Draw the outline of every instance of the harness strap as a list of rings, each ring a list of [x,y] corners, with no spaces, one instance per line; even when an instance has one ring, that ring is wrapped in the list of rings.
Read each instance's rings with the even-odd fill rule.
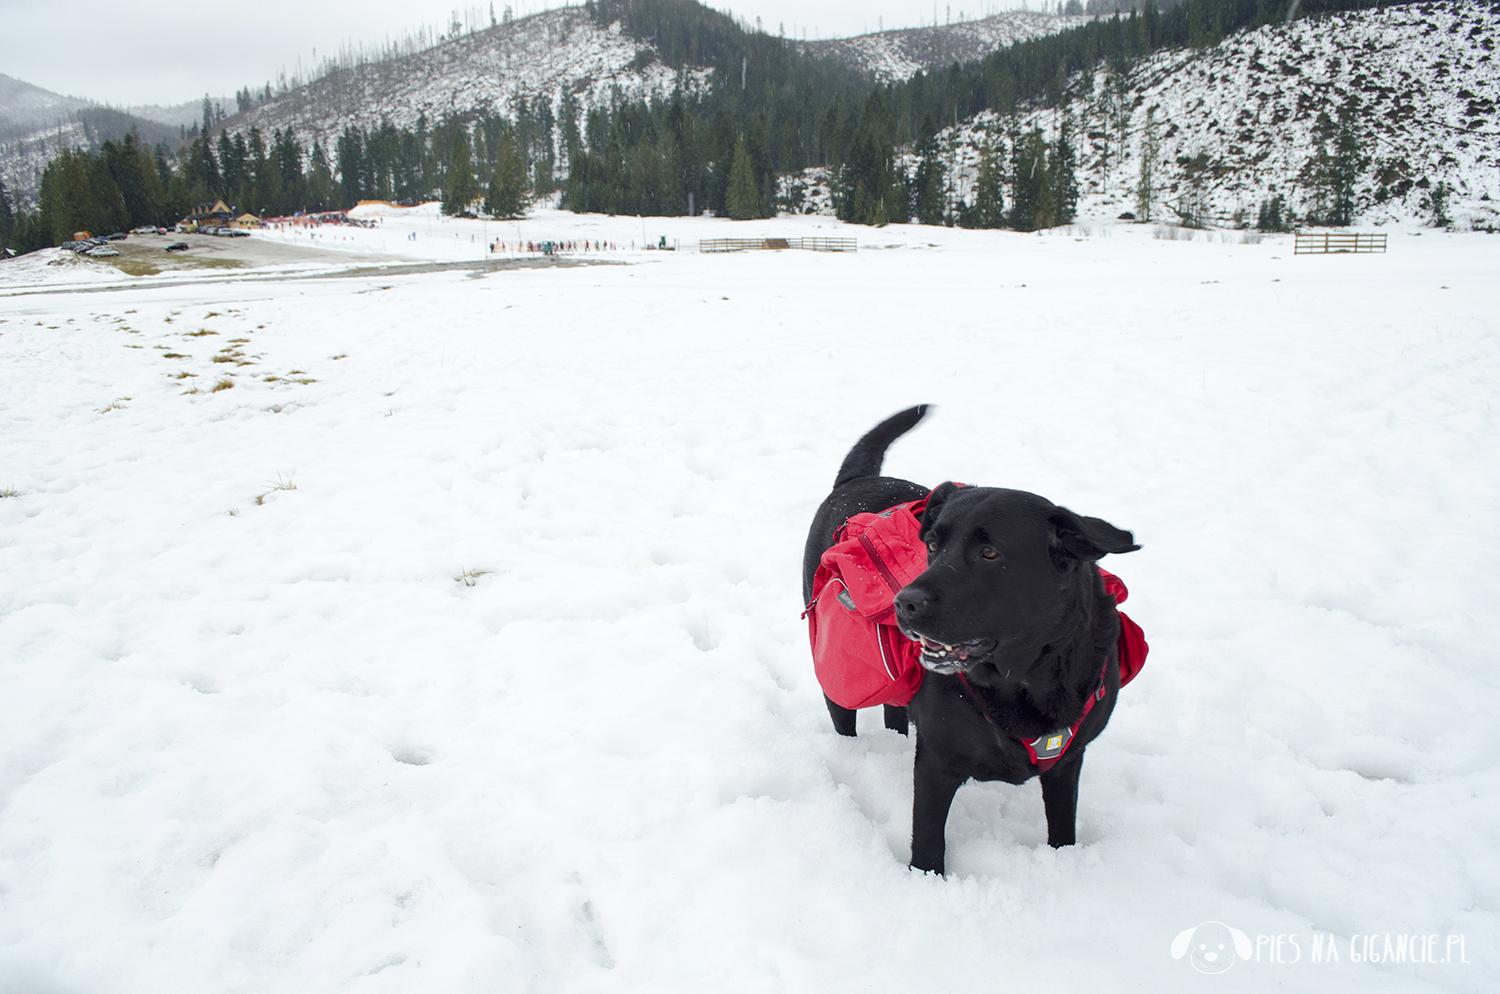
[[[1030,761],[1041,773],[1050,770],[1061,758],[1074,739],[1078,729],[1096,704],[1103,699],[1107,691],[1103,669],[1101,669],[1098,686],[1087,698],[1079,719],[1066,729],[1043,734],[1032,740],[1018,739],[1026,750]],[[961,671],[958,675],[964,688],[975,698],[985,719],[992,725],[998,726],[989,712],[982,697],[968,681]]]

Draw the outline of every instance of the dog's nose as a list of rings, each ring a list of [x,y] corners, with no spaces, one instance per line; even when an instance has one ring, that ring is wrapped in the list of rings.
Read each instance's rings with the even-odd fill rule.
[[[893,598],[898,619],[904,621],[917,617],[925,610],[928,604],[928,596],[923,592],[906,586]]]

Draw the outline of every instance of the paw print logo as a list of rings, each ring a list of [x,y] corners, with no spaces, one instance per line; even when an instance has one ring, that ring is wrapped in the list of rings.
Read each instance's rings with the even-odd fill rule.
[[[1179,933],[1172,942],[1171,954],[1174,959],[1188,957],[1195,970],[1207,974],[1218,974],[1228,971],[1238,959],[1249,958],[1253,953],[1251,942],[1244,932],[1220,922],[1209,921]]]

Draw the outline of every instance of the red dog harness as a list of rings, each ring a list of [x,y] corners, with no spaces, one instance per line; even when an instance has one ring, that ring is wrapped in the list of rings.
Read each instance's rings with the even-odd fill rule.
[[[915,695],[926,673],[919,661],[920,647],[901,633],[894,620],[894,596],[927,568],[927,550],[918,537],[925,498],[876,512],[852,515],[836,533],[834,544],[824,552],[814,576],[814,598],[802,615],[807,619],[816,675],[828,699],[851,710],[885,704],[905,707]],[[1081,716],[1069,727],[1022,742],[1033,765],[1046,772],[1063,756],[1085,718],[1106,693],[1102,671],[1097,689],[1086,700]],[[1120,632],[1117,644],[1122,687],[1134,678],[1144,664],[1148,649],[1142,629],[1120,611]],[[1129,593],[1117,576],[1100,569],[1106,592],[1120,605]],[[991,721],[980,696],[960,673],[963,685]]]

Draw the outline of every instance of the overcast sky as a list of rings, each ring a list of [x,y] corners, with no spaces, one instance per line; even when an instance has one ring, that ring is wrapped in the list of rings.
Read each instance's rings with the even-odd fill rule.
[[[291,77],[300,62],[305,71],[349,40],[378,45],[427,25],[441,32],[455,9],[469,9],[487,25],[490,4],[441,0],[339,0],[261,0],[253,4],[208,4],[195,0],[0,0],[0,72],[55,92],[117,105],[172,104],[201,99],[204,93],[228,97],[243,86],[261,87],[284,70]],[[745,0],[709,5],[752,21],[759,15],[765,30],[800,37],[842,37],[876,30],[925,24],[1021,7],[1021,0],[969,0],[939,5],[927,0]],[[559,0],[509,0],[516,17],[563,5]],[[495,0],[496,16],[504,11],[506,0]]]

